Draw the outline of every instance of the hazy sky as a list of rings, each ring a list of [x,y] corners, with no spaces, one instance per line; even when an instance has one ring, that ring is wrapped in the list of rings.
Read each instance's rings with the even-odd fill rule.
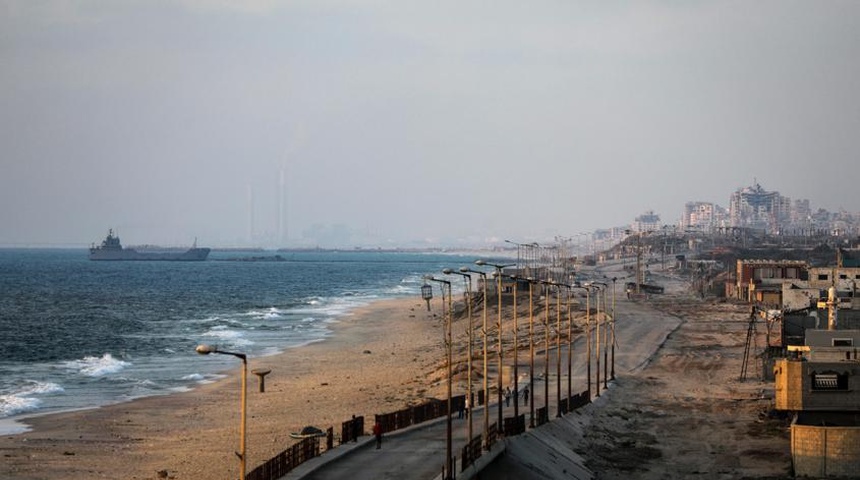
[[[283,174],[283,233],[291,244],[391,244],[451,242],[532,241],[627,224],[647,210],[655,210],[667,225],[678,221],[685,201],[710,201],[726,207],[732,191],[755,182],[793,198],[809,198],[813,208],[860,211],[860,1],[480,1],[54,0],[0,0],[0,244],[90,244],[115,227],[127,243],[224,245],[277,244],[280,183]]]

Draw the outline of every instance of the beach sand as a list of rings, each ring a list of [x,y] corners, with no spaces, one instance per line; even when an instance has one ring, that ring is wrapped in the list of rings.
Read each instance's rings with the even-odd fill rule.
[[[332,334],[327,339],[273,356],[249,359],[247,432],[248,472],[294,443],[288,434],[310,424],[322,429],[334,427],[335,435],[339,435],[341,423],[356,415],[366,417],[364,429],[369,430],[374,414],[391,412],[432,397],[444,398],[445,390],[438,370],[444,365],[443,322],[437,303],[431,313],[419,298],[380,301],[357,310],[331,324]],[[233,452],[238,450],[240,414],[240,369],[227,372],[227,378],[180,394],[146,398],[96,409],[34,417],[26,421],[33,429],[25,433],[0,437],[0,479],[155,479],[165,470],[169,478],[198,480],[236,478],[239,463]],[[265,382],[265,394],[258,391],[258,378],[249,372],[254,369],[272,369]],[[201,356],[199,362],[209,361]]]
[[[738,382],[737,376],[747,327],[746,306],[701,301],[683,292],[635,308],[656,308],[669,311],[685,321],[644,370],[620,377],[595,417],[580,449],[587,465],[604,478],[660,479],[694,475],[703,478],[784,478],[790,463],[786,424],[761,418],[771,404],[772,383],[757,381]],[[430,313],[423,302],[415,298],[381,301],[360,309],[332,324],[333,334],[325,340],[275,356],[249,359],[249,369],[271,368],[264,393],[258,393],[257,378],[249,374],[248,417],[248,472],[294,443],[288,434],[309,425],[340,432],[340,424],[355,415],[365,415],[365,431],[369,431],[374,414],[389,413],[431,398],[443,399],[446,393],[442,314],[437,300]],[[236,478],[239,416],[239,369],[230,371],[224,380],[175,395],[149,398],[91,410],[32,418],[32,432],[0,437],[0,479],[157,479],[159,470],[178,480]],[[462,314],[454,321],[455,345],[465,345],[466,320]],[[455,363],[455,394],[463,393],[465,372]],[[462,348],[455,349],[455,359],[464,357]],[[536,337],[540,338],[543,330],[536,324]],[[481,382],[477,371],[472,381]]]

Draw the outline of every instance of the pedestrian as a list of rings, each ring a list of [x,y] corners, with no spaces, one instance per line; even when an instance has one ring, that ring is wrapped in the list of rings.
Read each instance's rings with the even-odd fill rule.
[[[380,449],[381,448],[382,440],[382,428],[379,422],[378,421],[374,424],[373,429],[373,433],[376,438],[376,449]]]
[[[511,390],[509,385],[506,389],[505,394],[505,396],[506,406],[510,406],[511,394],[512,396]]]
[[[465,405],[462,403],[461,402],[458,406],[458,418],[461,419],[464,417],[464,413]]]
[[[523,390],[524,404],[526,406],[528,406],[529,398],[529,389],[527,385],[526,385]]]
[[[464,409],[465,417],[468,418],[469,414],[470,405],[470,401],[468,397],[465,400],[464,405]]]

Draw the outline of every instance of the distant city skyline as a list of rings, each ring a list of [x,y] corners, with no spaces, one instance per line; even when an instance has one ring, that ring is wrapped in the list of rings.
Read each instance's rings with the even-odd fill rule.
[[[689,200],[725,205],[733,188],[758,182],[788,198],[809,198],[817,209],[858,211],[860,198],[854,173],[860,153],[860,102],[855,79],[860,77],[860,3],[769,0],[739,4],[722,2],[495,2],[359,2],[342,0],[242,1],[205,0],[49,2],[0,0],[0,245],[89,245],[114,227],[127,243],[224,246],[487,245],[511,239],[528,242],[625,225],[651,210],[674,224]]]

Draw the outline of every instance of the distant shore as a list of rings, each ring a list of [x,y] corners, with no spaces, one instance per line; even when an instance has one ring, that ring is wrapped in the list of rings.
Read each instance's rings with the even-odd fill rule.
[[[323,341],[291,349],[278,355],[248,359],[248,471],[291,445],[290,433],[308,425],[339,430],[340,424],[355,415],[370,417],[445,394],[438,380],[428,381],[427,374],[441,366],[443,354],[441,321],[418,298],[380,300],[337,319],[331,325],[333,333]],[[26,419],[33,431],[0,437],[0,477],[10,480],[56,478],[71,479],[112,478],[143,479],[156,478],[156,472],[166,470],[172,479],[224,479],[235,475],[239,466],[232,452],[238,449],[239,403],[239,369],[228,371],[225,379],[178,394],[150,397],[90,410],[45,415]],[[266,393],[258,392],[258,379],[249,372],[260,367],[273,370],[266,378]]]

